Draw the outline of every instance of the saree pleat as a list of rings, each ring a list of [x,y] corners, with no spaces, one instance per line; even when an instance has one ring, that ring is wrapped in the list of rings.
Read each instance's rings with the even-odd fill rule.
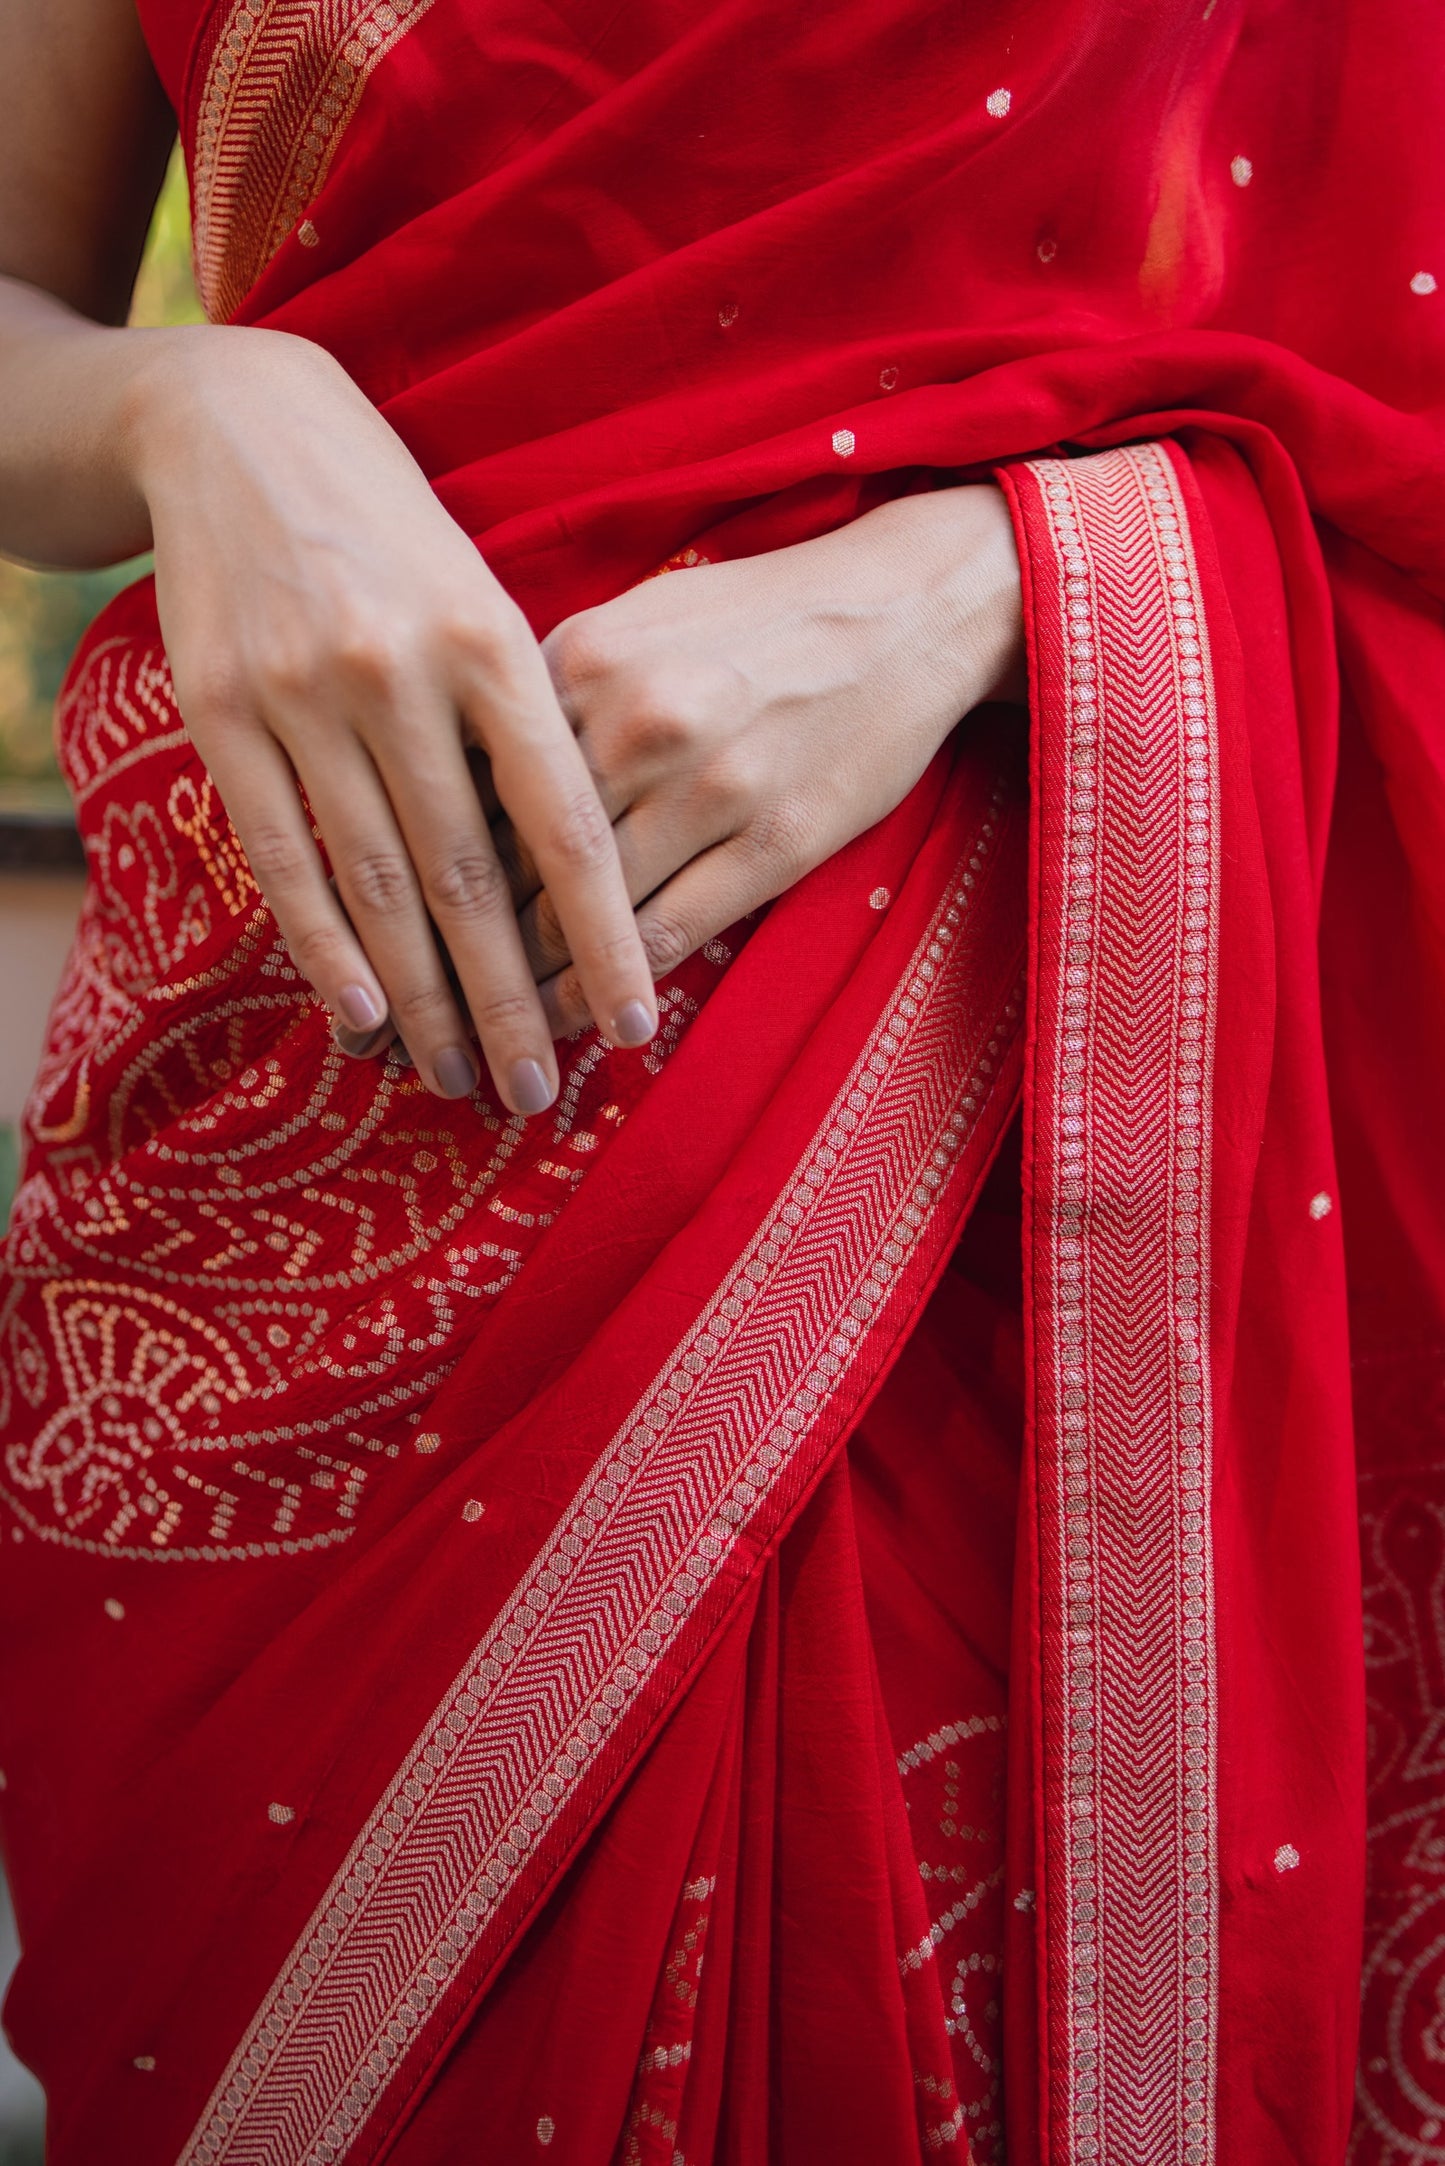
[[[657,2147],[661,2122],[689,2079],[695,2020],[706,2023],[697,1967],[685,1940],[709,1915],[718,1885],[726,1892],[734,1880],[749,1614],[737,1621],[621,1800],[602,1824],[487,2003],[486,2020],[469,2025],[390,2154],[401,2162],[434,2161],[484,2146],[484,2156],[523,2155],[540,2141],[559,2159],[649,2158]],[[717,1952],[719,2016],[711,2026],[725,2035],[728,1992],[726,1953]],[[675,2126],[665,2156],[680,2147]]]
[[[1016,1309],[979,1289],[954,1266],[839,1465],[827,1478],[691,1692],[537,1923],[389,2154],[402,2162],[446,2158],[479,2130],[497,2157],[523,2155],[541,2123],[557,2159],[615,2158],[620,2166],[845,2155],[888,2157],[935,2149],[966,2131],[980,2161],[998,2155],[1000,2136],[1000,1964],[1006,1649],[988,1643],[1007,1615],[1018,1426]],[[929,1519],[948,1530],[949,1575],[929,1587],[903,1539],[920,1407],[940,1409],[952,1446]],[[601,2088],[576,2110],[577,2065],[634,2073],[625,2111]],[[1000,1269],[972,1238],[962,1262]],[[993,1489],[966,1479],[993,1457]],[[930,1746],[947,1713],[951,1741]],[[934,1915],[945,1921],[932,1959]]]

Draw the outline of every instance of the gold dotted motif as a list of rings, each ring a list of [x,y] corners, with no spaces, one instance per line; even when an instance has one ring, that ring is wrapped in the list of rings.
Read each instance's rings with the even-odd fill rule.
[[[684,1034],[739,941],[692,959],[658,995],[663,1028],[642,1054],[615,1054],[594,1032],[562,1048],[562,1089],[552,1119],[525,1123],[485,1096],[451,1105],[431,1097],[408,1067],[346,1059],[332,1043],[327,1015],[290,961],[212,784],[182,729],[157,636],[109,637],[103,622],[82,649],[59,707],[60,749],[86,843],[91,882],[26,1117],[26,1156],[0,1283],[0,1494],[21,1533],[127,1559],[235,1559],[292,1553],[345,1540],[386,1467],[442,1443],[425,1412],[487,1309],[501,1297]]]
[[[1003,1714],[988,1711],[945,1723],[898,1755],[930,1923],[927,1934],[899,1955],[902,1978],[941,1964],[948,2008],[944,2025],[952,2047],[952,2075],[919,2072],[914,2077],[925,2109],[923,2135],[929,2150],[953,2144],[967,2127],[971,2158],[981,2166],[1002,2157],[1002,2036],[1003,1844],[997,1804],[1002,1794],[1006,1725]]]

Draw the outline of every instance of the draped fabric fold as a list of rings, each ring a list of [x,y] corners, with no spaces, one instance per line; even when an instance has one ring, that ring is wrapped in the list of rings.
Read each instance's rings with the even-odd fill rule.
[[[980,710],[888,820],[663,981],[657,1046],[633,1055],[574,1040],[546,1120],[433,1101],[405,1069],[344,1062],[287,957],[177,710],[146,585],[92,628],[61,697],[60,744],[92,865],[90,895],[35,1092],[2,1296],[6,1837],[26,1949],[6,2021],[49,2087],[56,2166],[424,2164],[471,2150],[594,2166],[1002,2156],[1060,2166],[1424,2160],[1438,2155],[1439,1623],[1443,1168],[1425,1117],[1441,1046],[1445,448],[1427,405],[1445,344],[1413,258],[1376,267],[1333,180],[1345,144],[1440,206],[1426,154],[1383,121],[1358,13],[1234,7],[1115,20],[1085,2],[965,24],[924,0],[861,0],[764,30],[755,0],[588,18],[572,9],[147,0],[146,32],[186,133],[202,287],[214,315],[319,338],[384,411],[540,629],[654,571],[783,546],[910,488],[993,475],[1011,502],[1023,570],[1031,711]],[[1366,1889],[1366,1644],[1378,1834]]]

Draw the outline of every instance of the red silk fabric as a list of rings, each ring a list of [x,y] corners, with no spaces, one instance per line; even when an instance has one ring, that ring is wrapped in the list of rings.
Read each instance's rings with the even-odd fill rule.
[[[142,12],[191,160],[202,285],[215,312],[319,338],[373,396],[540,629],[674,558],[774,548],[929,479],[1000,469],[1016,510],[1029,614],[1033,777],[1025,811],[1016,725],[974,722],[892,819],[664,986],[665,1043],[650,1057],[571,1047],[559,1114],[531,1130],[340,1059],[286,959],[176,714],[145,589],[93,632],[62,700],[62,749],[91,852],[93,891],[36,1093],[3,1304],[7,1839],[27,1947],[9,2021],[50,2088],[56,2161],[424,2161],[490,2130],[499,2157],[785,2161],[997,2153],[1062,2162],[1424,2160],[1440,2155],[1439,1938],[1442,1172],[1431,1089],[1440,1069],[1445,777],[1438,712],[1445,563],[1440,388],[1439,24],[1412,8],[956,9],[870,0],[780,20],[751,1],[624,10],[149,0]],[[1023,1314],[991,1285],[977,1197],[1023,1085]],[[1361,1524],[1375,1783],[1358,2064],[1364,1829]],[[1019,1328],[1028,1399],[1015,1571],[997,1568],[1012,1492]],[[935,1287],[970,1213],[970,1274]]]

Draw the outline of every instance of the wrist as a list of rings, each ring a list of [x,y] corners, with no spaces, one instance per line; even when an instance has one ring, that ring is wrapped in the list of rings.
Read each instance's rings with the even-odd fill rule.
[[[960,485],[894,501],[867,517],[884,525],[886,543],[909,587],[920,639],[928,641],[937,665],[948,670],[961,714],[986,700],[1025,700],[1026,693],[1021,576],[1011,516],[1002,491],[992,484]]]
[[[331,356],[309,341],[273,331],[229,326],[195,325],[122,334],[135,343],[132,368],[121,389],[116,436],[127,479],[150,510],[174,477],[192,471],[200,442],[211,428],[228,426],[251,406],[272,407],[298,383],[342,374]]]
[[[128,330],[116,335],[124,338],[130,365],[119,385],[113,439],[125,479],[149,508],[155,487],[170,459],[183,452],[186,410],[197,369],[203,365],[211,330],[207,325],[180,328]]]

